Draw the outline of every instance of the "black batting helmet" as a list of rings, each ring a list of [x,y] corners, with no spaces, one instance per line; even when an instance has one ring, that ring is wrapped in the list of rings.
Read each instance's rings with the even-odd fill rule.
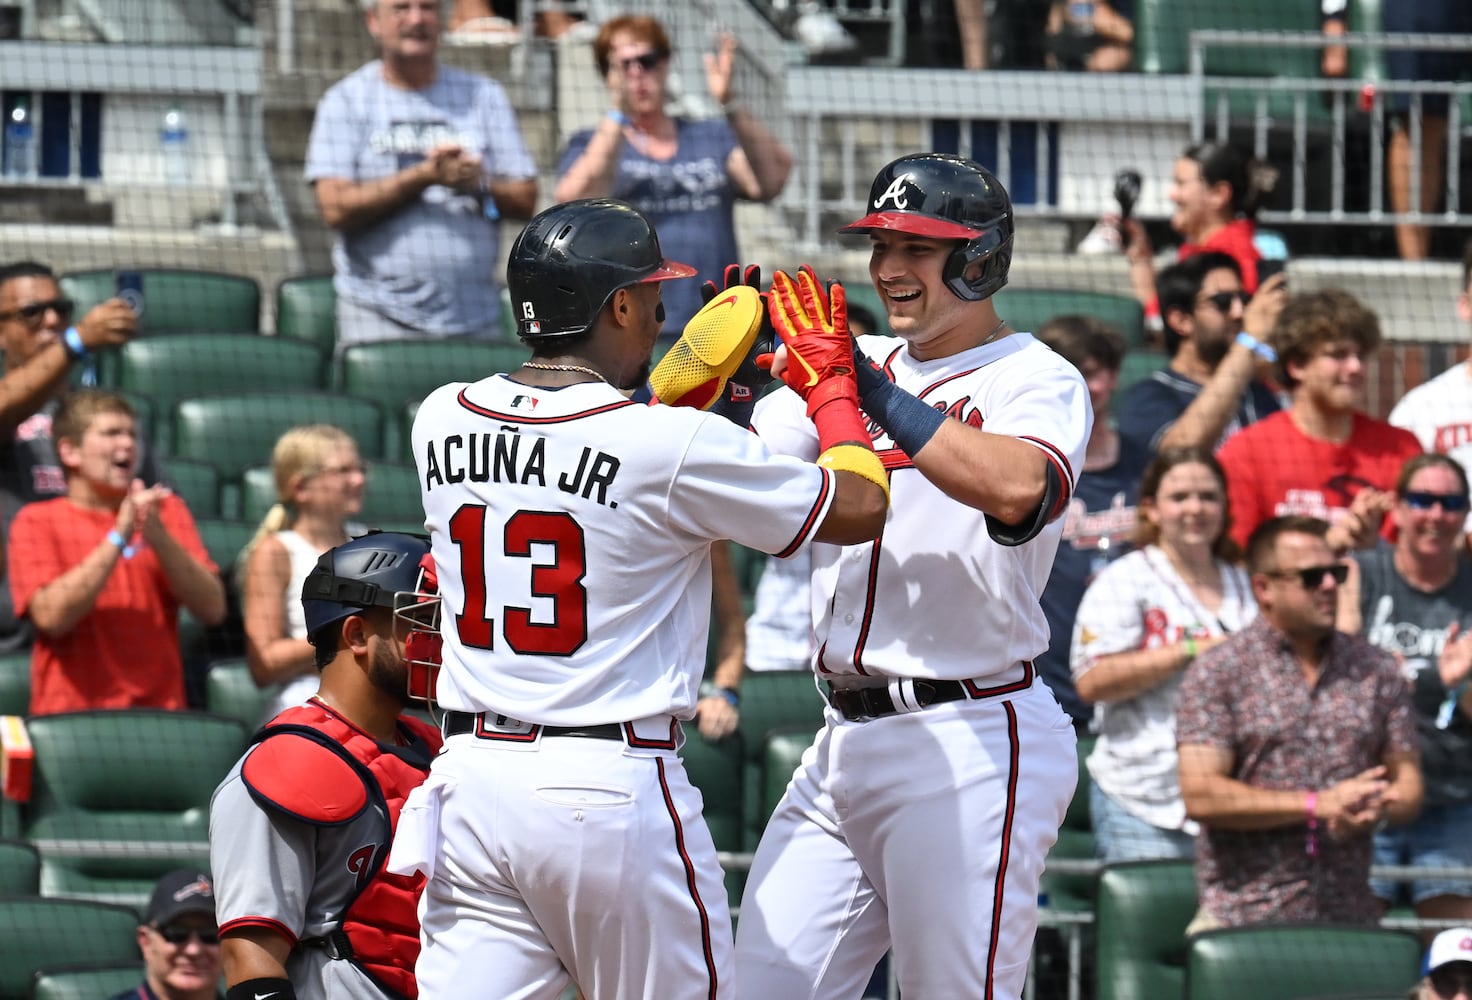
[[[531,341],[576,334],[587,330],[615,291],[633,284],[694,276],[695,268],[663,259],[657,236],[648,220],[630,205],[611,199],[584,199],[553,206],[531,220],[511,247],[507,271],[507,283],[521,339]]]
[[[985,167],[961,157],[934,153],[903,156],[884,167],[873,181],[868,204],[869,214],[838,230],[842,233],[867,233],[874,230],[886,230],[933,238],[963,241],[948,258],[943,274],[947,285],[960,299],[972,301],[988,298],[1007,283],[1015,226],[1012,207],[1007,191]]]
[[[396,532],[372,532],[326,551],[304,580],[301,593],[308,639],[317,650],[317,665],[322,668],[337,651],[337,631],[331,627],[350,616],[375,607],[396,611],[407,603],[404,595],[418,595],[426,592],[426,578],[434,576],[429,541],[425,537]]]

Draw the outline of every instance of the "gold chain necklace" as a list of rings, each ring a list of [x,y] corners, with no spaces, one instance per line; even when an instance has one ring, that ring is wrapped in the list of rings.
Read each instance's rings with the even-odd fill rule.
[[[597,371],[584,366],[564,364],[550,364],[531,362],[524,362],[521,367],[539,370],[582,373],[593,377],[607,384],[607,379]]]

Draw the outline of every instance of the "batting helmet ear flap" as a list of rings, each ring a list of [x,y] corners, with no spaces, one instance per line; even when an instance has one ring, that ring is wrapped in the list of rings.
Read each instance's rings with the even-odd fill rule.
[[[994,226],[976,237],[959,245],[948,257],[943,273],[944,282],[956,296],[967,301],[976,301],[988,298],[1007,283],[1012,247],[1012,233],[1003,231],[1002,226]]]

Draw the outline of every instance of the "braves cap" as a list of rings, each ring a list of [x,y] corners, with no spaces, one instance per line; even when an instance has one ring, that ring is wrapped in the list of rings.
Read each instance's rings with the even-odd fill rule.
[[[145,912],[145,923],[154,926],[164,926],[184,914],[201,914],[215,919],[215,896],[211,877],[197,869],[177,869],[161,877],[154,889]]]
[[[1426,957],[1423,969],[1423,974],[1428,974],[1445,965],[1456,962],[1472,962],[1472,927],[1459,927],[1442,931],[1434,938]]]

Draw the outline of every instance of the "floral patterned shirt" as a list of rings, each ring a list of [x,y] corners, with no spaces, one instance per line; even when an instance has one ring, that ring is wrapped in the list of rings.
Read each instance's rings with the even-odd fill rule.
[[[1285,635],[1262,617],[1203,655],[1187,670],[1177,695],[1177,745],[1206,745],[1230,752],[1233,760],[1230,777],[1250,785],[1273,789],[1322,789],[1383,762],[1387,755],[1416,753],[1418,746],[1409,687],[1389,656],[1359,637],[1336,632],[1328,639],[1320,677],[1310,688]],[[1306,823],[1254,831],[1214,829],[1204,824],[1197,845],[1196,881],[1203,909],[1228,927],[1269,922],[1325,922],[1372,925],[1379,921],[1379,904],[1368,887],[1372,837],[1368,834],[1345,840],[1330,839],[1322,823],[1317,833],[1317,857],[1308,856]]]

